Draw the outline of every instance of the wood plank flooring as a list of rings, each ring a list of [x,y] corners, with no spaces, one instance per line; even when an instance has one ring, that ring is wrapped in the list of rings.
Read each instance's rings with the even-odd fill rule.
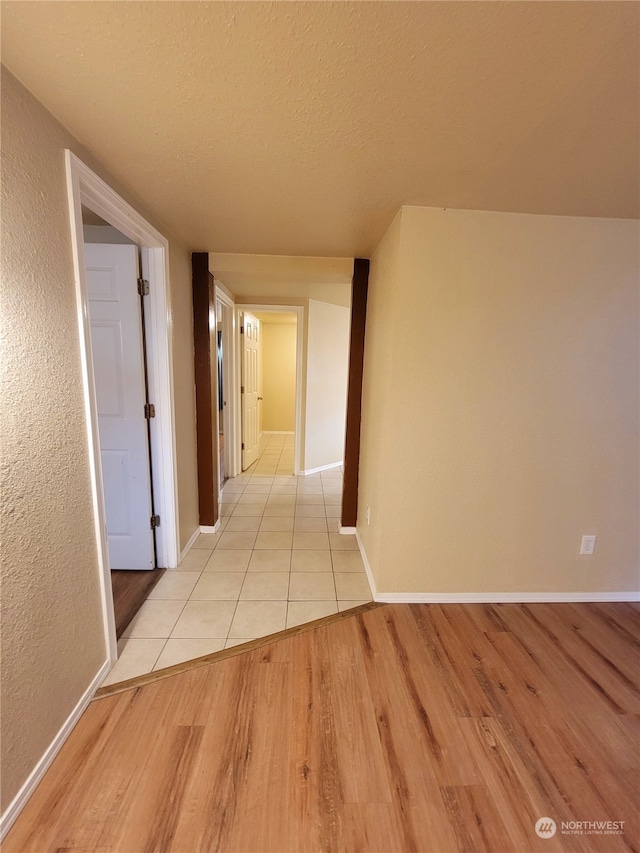
[[[631,604],[479,605],[385,605],[144,686],[93,701],[3,844],[3,853],[200,853],[211,850],[226,853],[453,853],[457,851],[509,853],[572,851],[640,851],[639,812],[640,662],[639,607]],[[533,827],[542,816],[558,823],[554,837],[538,837]],[[589,820],[625,822],[617,835],[588,825]]]
[[[148,571],[137,571],[111,570],[111,576],[116,626],[116,634],[119,639],[150,593],[165,572],[165,568],[158,568]]]

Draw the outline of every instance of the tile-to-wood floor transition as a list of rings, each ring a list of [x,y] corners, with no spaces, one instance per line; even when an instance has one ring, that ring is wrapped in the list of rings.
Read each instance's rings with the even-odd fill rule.
[[[314,627],[229,657],[91,702],[3,843],[3,853],[318,853],[626,853],[640,850],[638,815],[639,610],[633,604],[385,605]],[[540,838],[534,827],[544,818]]]
[[[274,435],[263,437],[259,460],[246,472],[224,484],[220,533],[202,534],[176,570],[166,572],[118,641],[119,659],[104,682],[105,686],[280,631],[370,601],[371,593],[354,535],[339,534],[342,482],[342,472],[338,468],[312,475],[295,477],[277,473],[292,470],[292,436]]]

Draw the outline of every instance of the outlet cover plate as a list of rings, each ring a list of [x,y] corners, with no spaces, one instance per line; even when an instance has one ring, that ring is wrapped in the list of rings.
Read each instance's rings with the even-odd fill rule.
[[[582,555],[593,555],[595,546],[596,535],[583,535],[579,554]]]

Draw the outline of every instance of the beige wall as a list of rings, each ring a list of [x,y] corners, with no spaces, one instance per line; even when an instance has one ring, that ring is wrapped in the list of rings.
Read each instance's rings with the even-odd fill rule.
[[[307,343],[306,414],[305,458],[304,469],[309,470],[342,462],[344,453],[346,405],[350,325],[350,308],[309,299],[308,310]]]
[[[2,810],[10,803],[106,659],[102,621],[84,409],[64,158],[67,146],[126,197],[118,185],[9,73],[2,72],[2,329],[2,471]],[[197,510],[189,252],[173,240],[170,245],[170,261],[181,540],[197,526]],[[142,214],[146,211],[128,197]]]
[[[264,399],[262,405],[262,427],[263,431],[291,432],[295,430],[296,350],[297,324],[286,324],[263,322],[261,327],[262,331],[262,395]]]
[[[372,258],[364,375],[359,530],[379,592],[447,593],[631,591],[638,588],[638,412],[638,227],[635,221],[585,219],[406,207],[399,214]],[[581,535],[597,534],[594,556],[578,557]],[[366,507],[371,507],[371,524],[366,524]]]

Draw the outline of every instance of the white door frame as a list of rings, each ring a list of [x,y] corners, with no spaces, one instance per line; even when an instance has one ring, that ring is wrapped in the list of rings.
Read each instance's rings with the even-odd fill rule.
[[[294,463],[294,475],[299,475],[304,469],[303,459],[301,458],[303,445],[303,386],[304,323],[305,309],[298,305],[286,305],[240,304],[236,303],[237,316],[236,351],[239,364],[241,346],[239,330],[241,319],[240,315],[242,311],[256,312],[293,313],[297,315],[296,330],[296,377],[295,410]],[[234,431],[236,452],[241,454],[241,435],[239,412]],[[240,384],[239,373],[236,383],[239,389]]]
[[[94,519],[98,553],[106,647],[110,662],[115,663],[117,656],[115,621],[108,552],[95,385],[93,370],[81,205],[88,207],[141,247],[143,275],[150,283],[149,308],[145,321],[149,391],[151,402],[155,405],[156,417],[150,420],[154,499],[156,512],[161,516],[161,524],[156,530],[157,559],[160,566],[174,569],[178,563],[178,513],[173,391],[171,318],[168,291],[168,241],[86,165],[67,149],[65,153],[78,316],[85,410],[87,425]]]
[[[224,410],[223,419],[225,442],[224,449],[227,477],[236,477],[240,472],[240,465],[235,438],[235,416],[237,403],[235,342],[237,331],[237,315],[235,302],[219,287],[215,287],[216,311],[218,300],[225,309],[223,316],[223,384],[225,397],[227,404]],[[219,433],[219,412],[216,416],[217,429]]]

